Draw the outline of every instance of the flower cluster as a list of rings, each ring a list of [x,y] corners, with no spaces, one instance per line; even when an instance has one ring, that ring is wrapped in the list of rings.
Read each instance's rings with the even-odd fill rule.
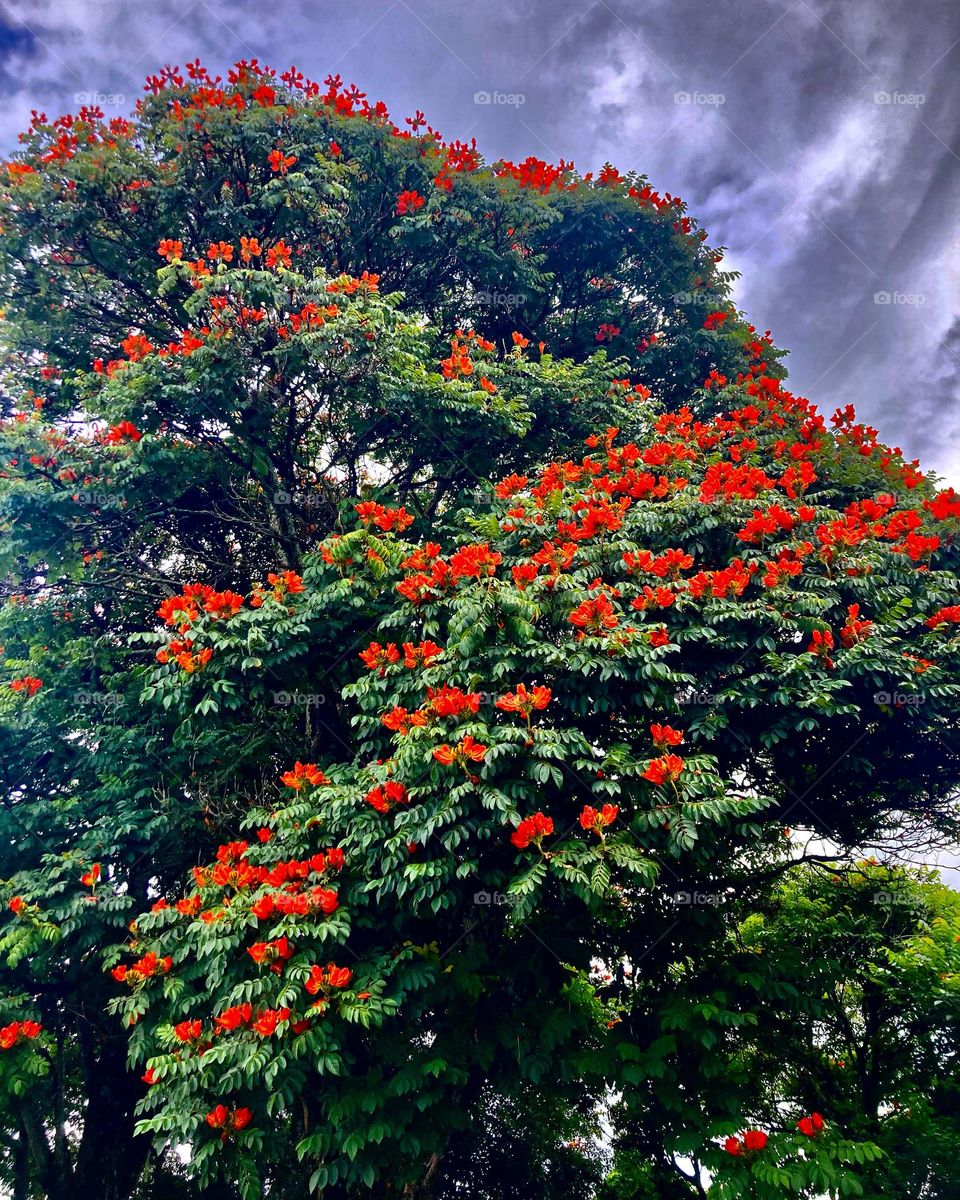
[[[510,840],[515,847],[522,850],[527,849],[531,842],[539,847],[544,837],[551,835],[554,831],[554,821],[541,812],[538,812],[529,817],[522,819],[511,835]]]
[[[212,1129],[221,1131],[220,1137],[222,1142],[226,1142],[230,1136],[248,1127],[254,1116],[248,1107],[241,1107],[230,1109],[221,1103],[205,1115],[205,1121]]]
[[[37,1039],[42,1029],[40,1024],[31,1020],[15,1021],[5,1026],[0,1029],[0,1050],[7,1051],[26,1041]]]

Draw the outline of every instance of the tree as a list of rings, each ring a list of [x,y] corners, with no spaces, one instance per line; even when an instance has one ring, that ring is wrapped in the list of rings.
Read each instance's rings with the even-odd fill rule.
[[[671,978],[728,959],[725,917],[712,906],[678,911],[672,895],[716,887],[759,905],[786,864],[785,821],[852,844],[902,827],[954,831],[957,667],[956,530],[960,504],[844,411],[828,423],[784,386],[779,352],[732,309],[717,259],[680,203],[609,167],[596,180],[540,163],[483,165],[473,147],[398,128],[354,91],[240,64],[225,86],[195,66],[157,78],[132,121],[36,118],[22,157],[7,166],[0,257],[9,303],[3,481],[7,602],[0,615],[10,686],[2,692],[9,920],[0,941],[11,1021],[39,1023],[0,1063],[37,1081],[9,1115],[6,1170],[20,1195],[132,1195],[151,1145],[189,1144],[193,1173],[231,1193],[452,1195],[467,1178],[494,1198],[515,1185],[475,1132],[480,1124],[528,1154],[527,1190],[591,1184],[604,1160],[596,1124],[612,1089],[632,1088],[647,1104],[613,1110],[652,1187],[691,1190],[699,1163],[733,1196],[747,1177],[779,1197],[783,1170],[802,1187],[848,1186],[847,1169],[876,1152],[831,1115],[815,1170],[792,1125],[732,1154],[722,1143],[744,1132],[746,1081],[718,1090],[717,1026],[745,1024],[725,999],[676,1003]]]

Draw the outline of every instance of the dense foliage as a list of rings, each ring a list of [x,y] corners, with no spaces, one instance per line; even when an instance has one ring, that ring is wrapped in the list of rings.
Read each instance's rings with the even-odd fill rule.
[[[417,115],[398,128],[357,90],[240,64],[225,83],[196,65],[156,77],[131,120],[37,117],[3,180],[0,261],[7,300],[0,498],[6,602],[0,611],[5,923],[0,939],[0,1166],[16,1196],[193,1196],[198,1182],[219,1196],[542,1196],[578,1191],[601,1198],[947,1196],[956,1144],[958,915],[955,894],[916,872],[847,858],[860,846],[955,836],[960,648],[956,539],[960,502],[844,409],[828,420],[786,388],[778,350],[735,312],[719,258],[681,202],[607,166],[596,178],[537,162],[484,164],[473,145],[444,141]]]

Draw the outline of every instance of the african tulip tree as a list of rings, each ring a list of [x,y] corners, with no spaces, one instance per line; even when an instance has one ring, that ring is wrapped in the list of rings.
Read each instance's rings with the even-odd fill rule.
[[[785,387],[778,351],[735,312],[715,254],[680,202],[608,167],[595,179],[537,162],[484,165],[473,146],[444,142],[416,116],[402,129],[355,90],[240,65],[223,84],[196,66],[157,77],[131,120],[37,118],[3,184],[2,268],[8,301],[3,486],[7,602],[0,616],[9,679],[2,698],[10,914],[2,938],[8,1049],[10,1177],[23,1193],[131,1195],[152,1145],[188,1145],[195,1176],[250,1195],[452,1194],[484,1162],[476,1118],[496,1129],[518,1105],[559,1113],[531,1159],[525,1194],[549,1194],[554,1179],[598,1180],[603,1146],[573,1146],[612,1092],[637,1094],[619,1130],[663,1195],[697,1195],[709,1176],[720,1194],[774,1197],[850,1187],[875,1150],[828,1112],[812,1155],[803,1129],[747,1127],[749,1088],[728,1065],[747,1017],[742,997],[688,996],[670,982],[725,954],[732,917],[722,905],[677,905],[676,894],[733,894],[736,920],[765,904],[793,849],[784,827],[802,825],[842,846],[881,839],[900,827],[952,832],[957,771],[957,496],[928,479],[845,410],[828,420]]]

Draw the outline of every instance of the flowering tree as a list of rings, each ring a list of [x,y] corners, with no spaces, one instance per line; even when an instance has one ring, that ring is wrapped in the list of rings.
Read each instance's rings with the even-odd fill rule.
[[[107,1176],[105,1196],[131,1195],[155,1146],[187,1146],[194,1177],[249,1195],[451,1195],[470,1178],[489,1196],[512,1195],[480,1133],[523,1143],[523,1195],[599,1185],[613,1128],[618,1194],[791,1197],[855,1191],[878,1153],[872,1131],[829,1111],[790,1112],[812,1089],[757,1094],[742,1063],[749,1032],[783,985],[729,952],[746,914],[772,912],[771,887],[802,853],[784,827],[801,825],[842,847],[881,840],[908,824],[923,836],[955,830],[958,496],[938,487],[845,410],[829,421],[785,387],[777,349],[734,311],[715,255],[680,202],[609,166],[596,179],[539,163],[484,165],[472,146],[444,142],[416,116],[401,130],[357,91],[241,64],[224,84],[195,65],[156,78],[131,121],[38,116],[4,182],[1,258],[9,303],[2,490],[8,600],[0,614],[9,686],[2,691],[9,917],[3,932],[3,1072],[9,1177],[21,1195],[70,1196]],[[553,1113],[546,1132],[515,1114]],[[147,1163],[155,1188],[173,1167]]]

